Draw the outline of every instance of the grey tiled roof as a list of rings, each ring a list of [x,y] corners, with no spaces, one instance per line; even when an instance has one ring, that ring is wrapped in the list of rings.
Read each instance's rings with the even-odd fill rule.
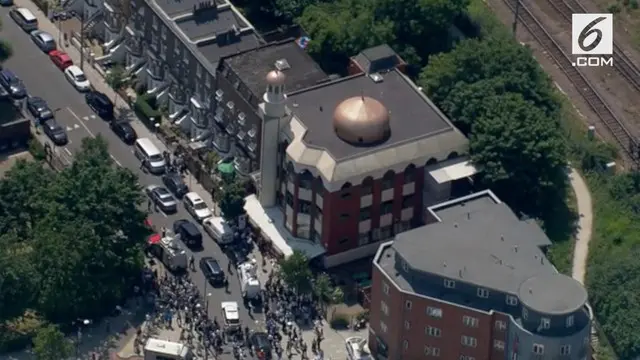
[[[371,151],[394,147],[402,143],[455,130],[450,122],[437,109],[434,104],[430,101],[404,76],[396,68],[382,75],[385,80],[376,83],[368,76],[364,74],[348,77],[290,94],[288,101],[289,109],[304,125],[308,130],[303,141],[310,146],[325,149],[337,161],[358,156]],[[334,109],[344,100],[356,96],[367,96],[382,102],[390,113],[391,137],[384,143],[373,146],[356,146],[345,142],[336,136],[332,125],[332,121]]]
[[[249,26],[244,21],[234,14],[234,12],[229,8],[216,12],[212,16],[204,18],[194,17],[189,17],[184,19],[176,20],[176,24],[189,39],[194,42],[205,38],[209,38],[226,31],[235,26],[239,29]]]

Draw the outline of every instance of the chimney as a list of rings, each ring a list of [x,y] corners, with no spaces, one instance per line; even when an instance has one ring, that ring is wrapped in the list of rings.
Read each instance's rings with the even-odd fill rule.
[[[504,235],[501,235],[500,237],[502,242],[503,241],[505,240]]]
[[[467,214],[467,218],[469,221],[471,217],[471,213],[469,211]]]
[[[459,271],[459,277],[462,278],[463,276],[463,271],[461,268]]]
[[[458,228],[458,224],[456,223],[454,223],[454,228]]]
[[[516,252],[518,252],[518,247],[516,244],[514,247],[514,252],[518,253]]]

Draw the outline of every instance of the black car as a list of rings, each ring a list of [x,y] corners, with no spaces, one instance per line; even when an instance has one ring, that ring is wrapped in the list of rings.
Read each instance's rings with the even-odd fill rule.
[[[223,283],[225,278],[225,274],[217,260],[211,257],[205,257],[200,260],[199,264],[202,271],[206,279],[213,285],[218,285]]]
[[[66,132],[64,128],[57,123],[55,119],[49,119],[42,124],[43,130],[46,135],[58,146],[65,146],[68,142],[68,137]]]
[[[188,246],[198,248],[202,247],[202,234],[196,225],[190,221],[185,219],[181,219],[174,222],[173,226],[173,230],[175,234],[179,234],[183,242]]]
[[[0,85],[9,92],[10,96],[16,99],[21,99],[27,96],[27,92],[25,87],[22,82],[14,73],[7,69],[3,69],[0,73]]]
[[[27,109],[37,120],[41,121],[45,121],[49,119],[53,118],[53,112],[49,107],[45,100],[39,97],[29,97],[27,100]]]
[[[189,190],[187,186],[184,182],[182,177],[180,173],[174,172],[170,172],[165,174],[162,178],[163,184],[172,192],[178,197],[182,197],[185,194],[189,192]]]
[[[126,143],[131,144],[137,139],[137,135],[130,123],[121,121],[114,121],[110,122],[110,127],[115,134]]]
[[[250,338],[250,342],[254,353],[258,355],[258,358],[265,359],[272,359],[272,351],[271,344],[268,337],[268,333],[258,331],[251,334]]]
[[[114,112],[114,106],[111,100],[104,94],[100,92],[96,91],[90,91],[85,94],[85,99],[88,105],[101,117],[108,120],[113,118]]]

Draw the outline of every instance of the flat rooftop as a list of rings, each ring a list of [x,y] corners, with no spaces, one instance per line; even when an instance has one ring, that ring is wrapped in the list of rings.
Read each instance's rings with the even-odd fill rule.
[[[198,50],[202,53],[204,57],[216,66],[221,58],[246,51],[257,47],[261,45],[261,43],[257,35],[253,32],[248,32],[243,34],[242,34],[236,39],[227,43],[221,43],[219,39],[211,41],[202,42],[197,45]]]
[[[191,16],[174,21],[178,27],[191,41],[196,42],[203,39],[210,38],[230,30],[235,26],[238,30],[250,26],[246,23],[229,8],[222,9],[224,10],[212,11],[209,15],[203,16]]]
[[[540,296],[529,294],[528,303],[546,309],[563,307],[547,297],[551,294],[567,307],[576,304],[582,306],[585,292],[574,286],[567,286],[571,279],[558,273],[542,252],[542,247],[552,244],[541,229],[535,222],[519,220],[507,205],[493,201],[480,193],[429,208],[443,221],[398,234],[392,244],[384,246],[374,261],[399,287],[406,291],[468,305],[470,300],[455,292],[436,287],[416,277],[406,277],[399,270],[397,255],[418,273],[426,273],[518,296],[525,281],[531,281],[535,284],[544,284],[544,291],[535,289]],[[565,278],[557,281],[538,281],[533,279],[555,279],[560,277]]]
[[[308,146],[325,149],[337,161],[358,156],[375,148],[377,150],[395,146],[416,139],[436,135],[446,131],[454,131],[453,126],[428,98],[408,79],[395,69],[381,75],[384,81],[376,82],[365,74],[356,75],[323,84],[289,95],[288,104],[291,111],[308,129],[303,140]],[[383,143],[371,146],[356,146],[343,141],[335,134],[332,124],[334,110],[342,101],[355,96],[368,96],[381,102],[390,112],[391,137]]]
[[[292,40],[262,46],[262,47],[224,59],[224,65],[230,68],[250,90],[254,96],[260,97],[264,92],[266,74],[280,66],[286,76],[285,91],[290,92],[296,91],[317,85],[321,81],[328,79],[327,75],[311,57]]]
[[[214,3],[218,6],[228,4],[227,0],[162,0],[154,0],[155,3],[167,14],[169,18],[173,18],[177,16],[185,14],[192,13],[194,8],[206,1]]]

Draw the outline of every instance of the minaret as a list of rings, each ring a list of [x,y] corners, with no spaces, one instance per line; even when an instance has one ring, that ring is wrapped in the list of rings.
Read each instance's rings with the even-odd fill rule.
[[[277,173],[280,124],[286,113],[285,105],[286,101],[286,96],[284,92],[285,75],[282,71],[273,70],[267,74],[266,79],[267,86],[266,91],[263,96],[263,103],[260,107],[261,111],[262,123],[261,155],[260,162],[260,179],[259,200],[263,207],[271,207],[276,205],[276,196],[278,183],[276,175]]]

